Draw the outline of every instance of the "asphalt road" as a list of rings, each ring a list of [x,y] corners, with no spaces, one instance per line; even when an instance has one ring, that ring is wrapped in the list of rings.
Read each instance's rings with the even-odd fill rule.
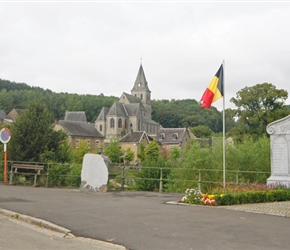
[[[170,250],[197,249],[221,249],[225,250],[240,249],[246,249],[253,250],[258,249],[269,250],[289,249],[290,243],[290,218],[284,217],[244,212],[225,209],[217,207],[174,205],[166,204],[167,201],[177,201],[183,195],[177,194],[142,192],[130,192],[84,193],[76,189],[65,189],[39,188],[20,186],[0,185],[0,208],[9,210],[46,220],[71,230],[74,235],[106,241],[122,245],[130,249],[147,250],[159,250],[166,249]]]

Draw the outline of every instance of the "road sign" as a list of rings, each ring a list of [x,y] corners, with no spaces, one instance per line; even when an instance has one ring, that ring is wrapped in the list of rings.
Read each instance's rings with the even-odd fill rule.
[[[2,130],[1,128],[0,135],[0,141],[5,144],[8,143],[11,138],[11,133],[9,129],[7,128],[3,128]]]

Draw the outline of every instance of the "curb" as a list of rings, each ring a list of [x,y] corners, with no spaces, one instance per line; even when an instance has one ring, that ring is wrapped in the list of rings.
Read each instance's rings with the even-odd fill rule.
[[[32,224],[37,226],[55,231],[61,233],[63,233],[65,238],[68,234],[71,237],[75,237],[71,234],[71,230],[68,229],[57,225],[47,221],[29,216],[27,215],[20,214],[15,212],[3,209],[0,208],[0,214],[4,215],[5,216]]]
[[[82,242],[93,244],[99,248],[97,249],[104,250],[127,250],[129,249],[121,245],[116,244],[109,242],[92,239],[88,238],[80,237],[76,237],[70,232],[72,231],[68,229],[44,220],[21,214],[15,212],[0,208],[0,215],[6,216],[16,220],[22,221],[33,225],[47,229],[63,234],[63,238],[68,239],[73,239]],[[1,250],[1,245],[0,248]]]

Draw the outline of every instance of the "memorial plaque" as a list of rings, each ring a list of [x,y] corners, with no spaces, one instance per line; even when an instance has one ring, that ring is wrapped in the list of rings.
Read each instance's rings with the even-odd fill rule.
[[[275,176],[276,174],[279,175],[288,174],[288,150],[287,143],[285,139],[285,138],[280,137],[273,141],[272,150],[272,172]]]

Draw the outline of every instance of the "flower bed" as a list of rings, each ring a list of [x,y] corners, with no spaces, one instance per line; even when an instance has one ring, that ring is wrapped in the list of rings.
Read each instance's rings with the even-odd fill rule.
[[[233,205],[237,204],[258,203],[268,202],[285,201],[290,200],[290,189],[283,187],[279,186],[275,187],[268,187],[266,185],[263,191],[259,186],[259,190],[253,189],[242,189],[242,191],[238,191],[237,189],[233,189],[236,190],[230,193],[228,189],[226,194],[221,193],[211,194],[203,194],[200,190],[194,189],[186,189],[185,194],[180,201],[180,202],[184,203],[202,205],[212,206],[223,205]]]

